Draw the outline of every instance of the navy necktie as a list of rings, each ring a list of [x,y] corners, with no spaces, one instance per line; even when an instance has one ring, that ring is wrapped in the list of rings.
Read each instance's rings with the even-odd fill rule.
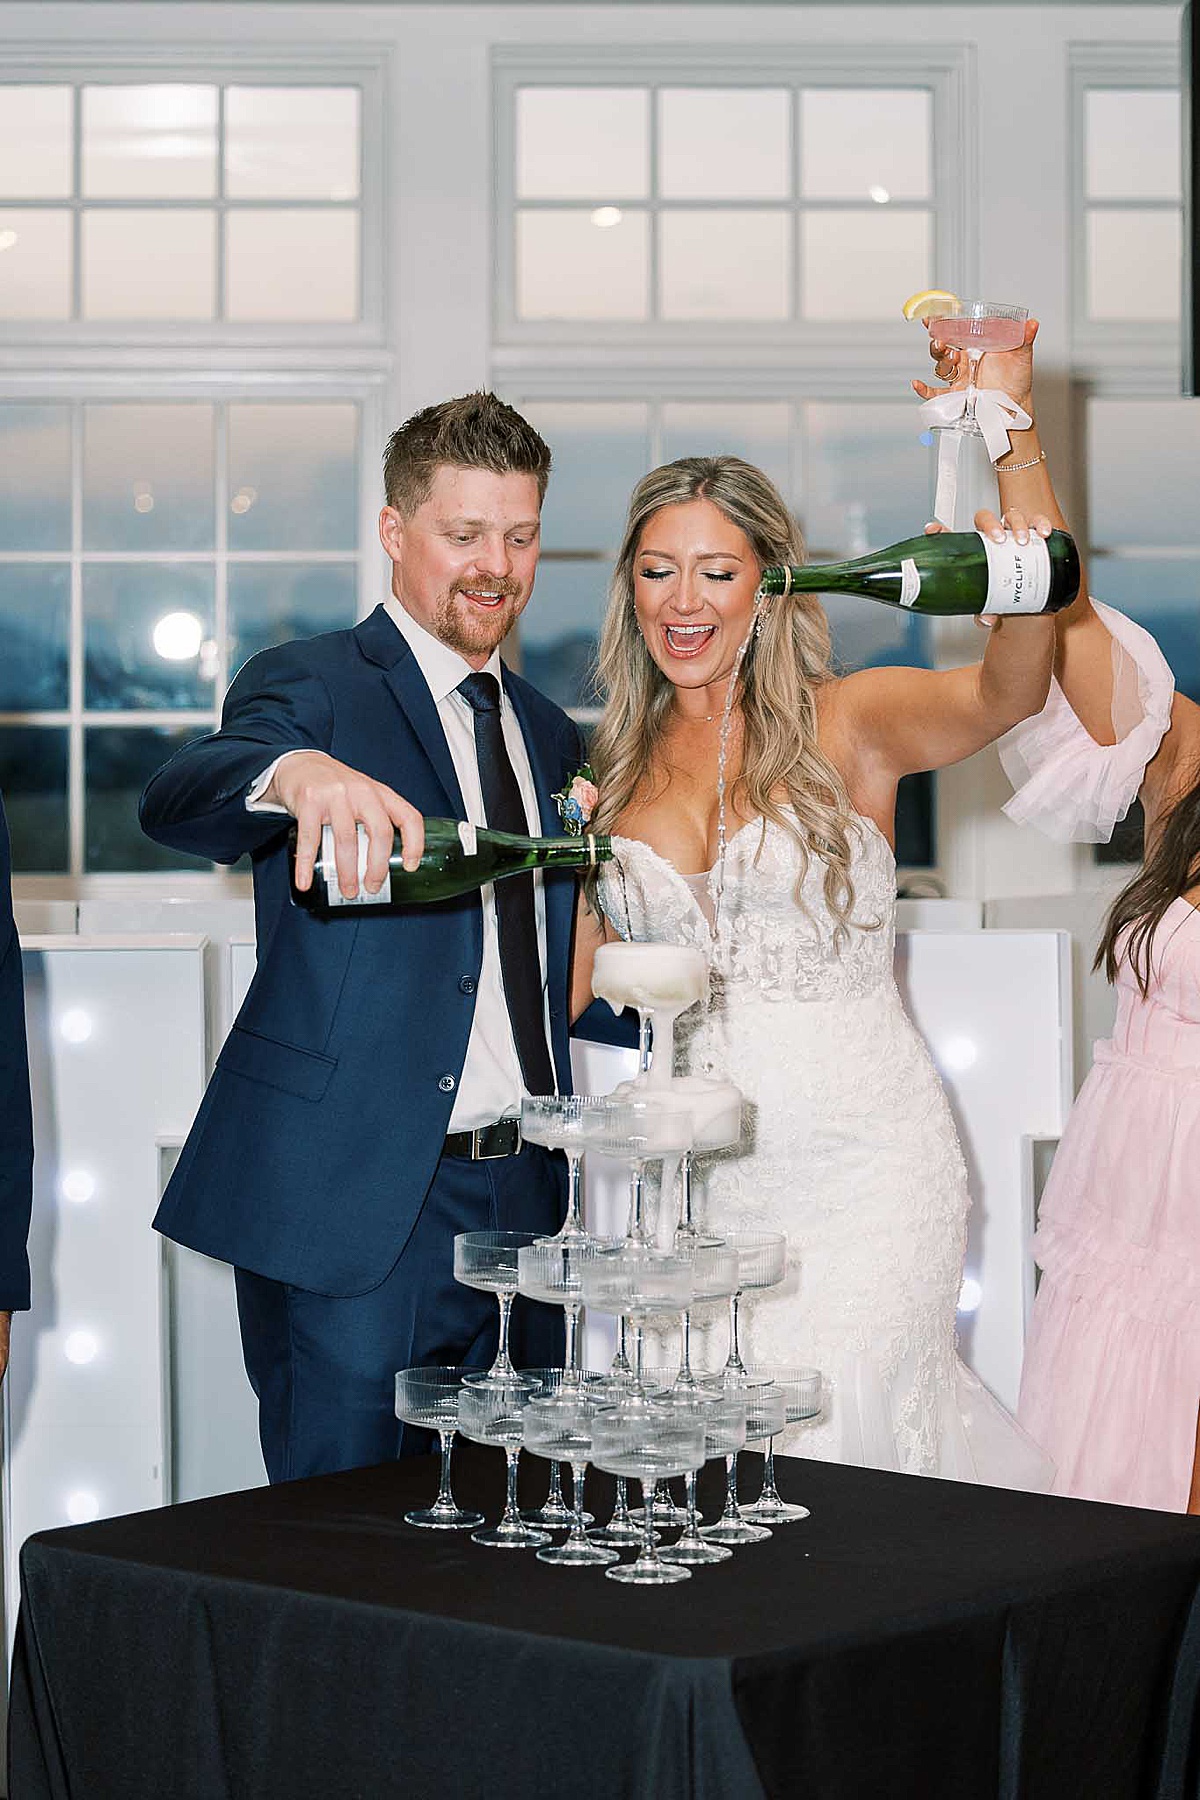
[[[525,1087],[533,1095],[554,1093],[557,1088],[546,1037],[532,875],[519,875],[497,882],[494,887],[502,981]],[[516,775],[503,738],[500,684],[493,674],[478,671],[465,678],[456,689],[472,709],[476,750],[488,828],[527,836],[528,822]]]

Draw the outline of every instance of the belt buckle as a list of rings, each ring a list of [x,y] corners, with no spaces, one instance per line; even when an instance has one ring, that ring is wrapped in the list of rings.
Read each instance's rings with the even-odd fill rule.
[[[471,1160],[499,1160],[520,1150],[522,1141],[519,1120],[514,1119],[510,1121],[497,1121],[496,1124],[513,1123],[516,1131],[516,1140],[511,1150],[504,1149],[488,1152],[482,1148],[484,1133],[495,1127],[474,1128],[471,1133]]]

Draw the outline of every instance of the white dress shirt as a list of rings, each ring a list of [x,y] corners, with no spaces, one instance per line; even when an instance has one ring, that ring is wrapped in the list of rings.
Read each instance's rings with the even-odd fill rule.
[[[449,1124],[451,1131],[471,1130],[519,1112],[524,1086],[503,987],[493,886],[489,884],[482,888],[483,950],[474,1014],[465,1062]],[[462,793],[467,821],[482,827],[486,822],[474,734],[474,713],[456,689],[472,670],[464,658],[422,627],[394,598],[386,599],[384,607],[410,647],[433,698]],[[543,828],[528,754],[517,717],[504,690],[500,657],[496,650],[483,668],[500,682],[502,731],[523,802],[530,835],[541,835]],[[534,873],[535,907],[544,1017],[548,1031],[545,907],[541,873]],[[259,798],[268,788],[286,751],[252,784],[245,803],[250,811],[286,811]]]

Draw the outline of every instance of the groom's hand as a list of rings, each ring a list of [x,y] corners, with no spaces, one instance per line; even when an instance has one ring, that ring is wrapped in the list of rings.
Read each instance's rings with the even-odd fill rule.
[[[361,822],[368,834],[369,848],[364,877],[365,890],[374,895],[386,880],[395,831],[401,834],[405,869],[416,869],[424,849],[424,822],[421,814],[396,791],[320,751],[299,751],[281,761],[264,799],[277,802],[295,817],[297,824],[295,883],[302,892],[310,886],[325,823],[333,827],[338,886],[346,899],[358,893],[358,850],[357,827]]]

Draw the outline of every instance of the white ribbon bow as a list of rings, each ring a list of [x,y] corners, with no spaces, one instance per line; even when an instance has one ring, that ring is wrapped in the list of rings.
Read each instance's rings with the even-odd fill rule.
[[[974,395],[974,416],[993,464],[1011,450],[1010,431],[1028,429],[1032,424],[1032,418],[1011,396],[1001,390],[966,388],[947,390],[923,402],[918,412],[924,430],[936,429],[940,431],[936,498],[934,509],[935,519],[953,531],[957,484],[957,466],[963,435],[953,429],[966,412],[969,395]]]

